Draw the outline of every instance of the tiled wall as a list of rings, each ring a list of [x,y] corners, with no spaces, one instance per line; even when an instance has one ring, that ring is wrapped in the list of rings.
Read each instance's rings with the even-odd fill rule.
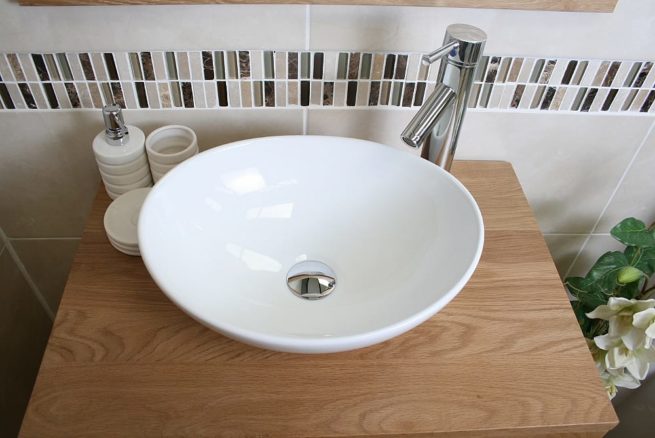
[[[54,312],[99,179],[90,148],[91,139],[103,128],[98,108],[112,100],[124,103],[126,120],[148,133],[165,124],[185,124],[196,131],[202,149],[250,137],[290,134],[340,135],[377,141],[407,150],[398,136],[430,89],[437,69],[421,67],[418,56],[439,46],[447,24],[461,22],[479,26],[489,34],[484,69],[480,69],[459,144],[458,159],[505,159],[513,164],[562,275],[582,272],[600,252],[613,247],[608,228],[623,216],[634,215],[648,221],[654,221],[655,151],[653,88],[655,76],[653,45],[655,4],[652,0],[620,0],[614,14],[582,14],[492,10],[397,7],[235,5],[23,8],[10,1],[0,2],[0,224],[7,236],[8,246],[0,241],[0,282],[3,294],[18,304],[10,330],[23,346],[1,357],[16,357],[28,377],[38,364],[43,336]],[[0,385],[0,399],[27,400],[30,382],[19,388]]]
[[[129,109],[194,108],[311,107],[418,107],[433,89],[439,63],[428,66],[422,63],[420,53],[395,53],[328,51],[324,52],[257,50],[202,50],[198,51],[148,51],[140,52],[0,54],[0,109],[43,109],[98,108],[111,101]],[[484,56],[478,69],[469,103],[469,108],[597,112],[655,112],[655,71],[652,60],[629,61],[498,56]]]

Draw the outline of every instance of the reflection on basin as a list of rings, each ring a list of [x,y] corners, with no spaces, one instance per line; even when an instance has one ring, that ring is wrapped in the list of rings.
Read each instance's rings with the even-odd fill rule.
[[[288,136],[248,140],[208,150],[172,169],[151,191],[142,208],[139,223],[139,246],[145,264],[156,283],[175,304],[200,322],[232,338],[259,347],[288,352],[315,353],[343,351],[372,345],[406,332],[435,314],[456,296],[473,273],[482,251],[483,229],[481,214],[472,196],[453,176],[428,161],[377,143],[344,138],[311,136]],[[317,296],[330,288],[329,296]]]

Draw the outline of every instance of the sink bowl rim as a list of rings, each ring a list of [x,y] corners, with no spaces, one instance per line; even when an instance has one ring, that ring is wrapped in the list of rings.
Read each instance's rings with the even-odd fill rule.
[[[412,329],[424,322],[441,310],[462,290],[473,274],[479,263],[483,249],[485,232],[482,214],[474,198],[468,190],[456,177],[433,163],[416,156],[417,161],[424,163],[416,165],[428,166],[435,169],[461,192],[474,213],[479,235],[473,258],[466,269],[464,275],[446,292],[430,305],[408,317],[388,325],[363,333],[330,337],[307,337],[283,335],[274,335],[261,331],[251,330],[223,321],[219,325],[187,310],[182,302],[176,298],[175,294],[168,292],[153,273],[151,263],[147,257],[142,257],[144,263],[153,280],[165,295],[170,300],[182,311],[203,325],[226,336],[247,344],[271,350],[294,353],[330,353],[346,351],[369,346],[391,339]],[[378,142],[335,136],[286,135],[261,137],[237,141],[208,149],[180,164],[165,175],[160,181],[165,181],[193,162],[200,159],[207,154],[218,154],[225,150],[245,147],[254,141],[277,140],[287,137],[308,139],[317,138],[324,140],[367,142],[394,150],[400,154],[406,153]],[[154,187],[144,201],[143,207],[145,211],[158,187]],[[139,231],[139,243],[141,247],[143,233]],[[142,222],[139,218],[139,230],[142,226]]]

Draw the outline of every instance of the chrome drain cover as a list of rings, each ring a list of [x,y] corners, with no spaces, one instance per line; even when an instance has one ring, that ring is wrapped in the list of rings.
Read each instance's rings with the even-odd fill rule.
[[[321,262],[308,260],[296,264],[291,267],[287,274],[287,283],[289,290],[299,297],[308,300],[317,300],[325,297],[332,293],[336,286],[336,274],[329,266]]]

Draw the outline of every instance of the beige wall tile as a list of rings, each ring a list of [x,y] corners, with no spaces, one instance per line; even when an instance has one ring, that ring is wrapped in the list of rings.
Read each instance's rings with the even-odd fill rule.
[[[549,250],[560,276],[563,279],[568,269],[585,241],[587,236],[583,235],[545,235],[544,237]]]
[[[91,147],[92,139],[101,129],[101,112],[59,111],[44,113],[17,113],[7,112],[0,114],[0,132],[4,133],[0,141],[2,156],[0,163],[0,225],[9,237],[76,237],[80,235],[93,198],[96,192],[99,178]]]
[[[144,130],[146,135],[158,127],[170,124],[180,124],[188,126],[197,133],[199,147],[203,150],[230,142],[256,137],[282,135],[302,134],[302,109],[281,109],[272,111],[268,109],[224,109],[220,111],[199,109],[191,111],[186,110],[173,111],[157,110],[141,111],[125,111],[125,119]]]
[[[308,116],[308,134],[350,137],[374,141],[393,146],[409,153],[418,154],[418,150],[414,150],[403,143],[400,139],[400,134],[406,125],[414,115],[415,111],[401,111],[390,109],[353,110],[345,109],[310,109]]]
[[[67,50],[92,50],[97,51],[132,50],[136,51],[157,49],[174,50],[184,50],[206,48],[234,48],[265,49],[302,47],[304,43],[305,17],[305,5],[189,5],[110,7],[27,8],[19,6],[17,2],[0,2],[0,51],[34,51],[38,53]]]
[[[606,233],[624,218],[632,216],[637,218],[649,225],[655,222],[655,129],[653,129],[643,145],[636,158],[598,225],[596,232]]]
[[[631,158],[641,142],[652,122],[648,118],[631,116],[603,117],[590,115],[505,113],[494,113],[470,111],[464,123],[457,155],[458,159],[495,159],[508,161],[512,163],[543,233],[574,233],[585,234],[590,232]]]
[[[23,416],[49,335],[51,323],[47,315],[34,296],[30,288],[16,266],[8,251],[4,250],[0,255],[0,282],[2,293],[2,304],[0,308],[0,372],[0,383],[0,436],[17,436]]]
[[[644,29],[652,29],[652,17],[655,13],[655,2],[648,0],[620,1],[613,14],[567,13],[491,9],[424,7],[353,6],[311,6],[311,50],[337,50],[347,48],[351,50],[374,50],[429,51],[436,49],[443,40],[446,27],[453,23],[468,23],[479,27],[486,31],[489,40],[485,49],[488,53],[519,54],[538,54],[542,56],[562,56],[611,59],[643,59],[652,57],[652,49],[649,39],[643,37]],[[631,40],[633,44],[625,45],[624,40]]]
[[[625,246],[610,236],[608,235],[592,235],[580,255],[571,268],[569,275],[572,276],[585,276],[589,270],[601,255],[608,251],[623,251]]]
[[[75,252],[79,244],[79,239],[21,239],[11,241],[12,246],[34,282],[46,300],[52,312],[56,313],[59,303],[68,275]]]

